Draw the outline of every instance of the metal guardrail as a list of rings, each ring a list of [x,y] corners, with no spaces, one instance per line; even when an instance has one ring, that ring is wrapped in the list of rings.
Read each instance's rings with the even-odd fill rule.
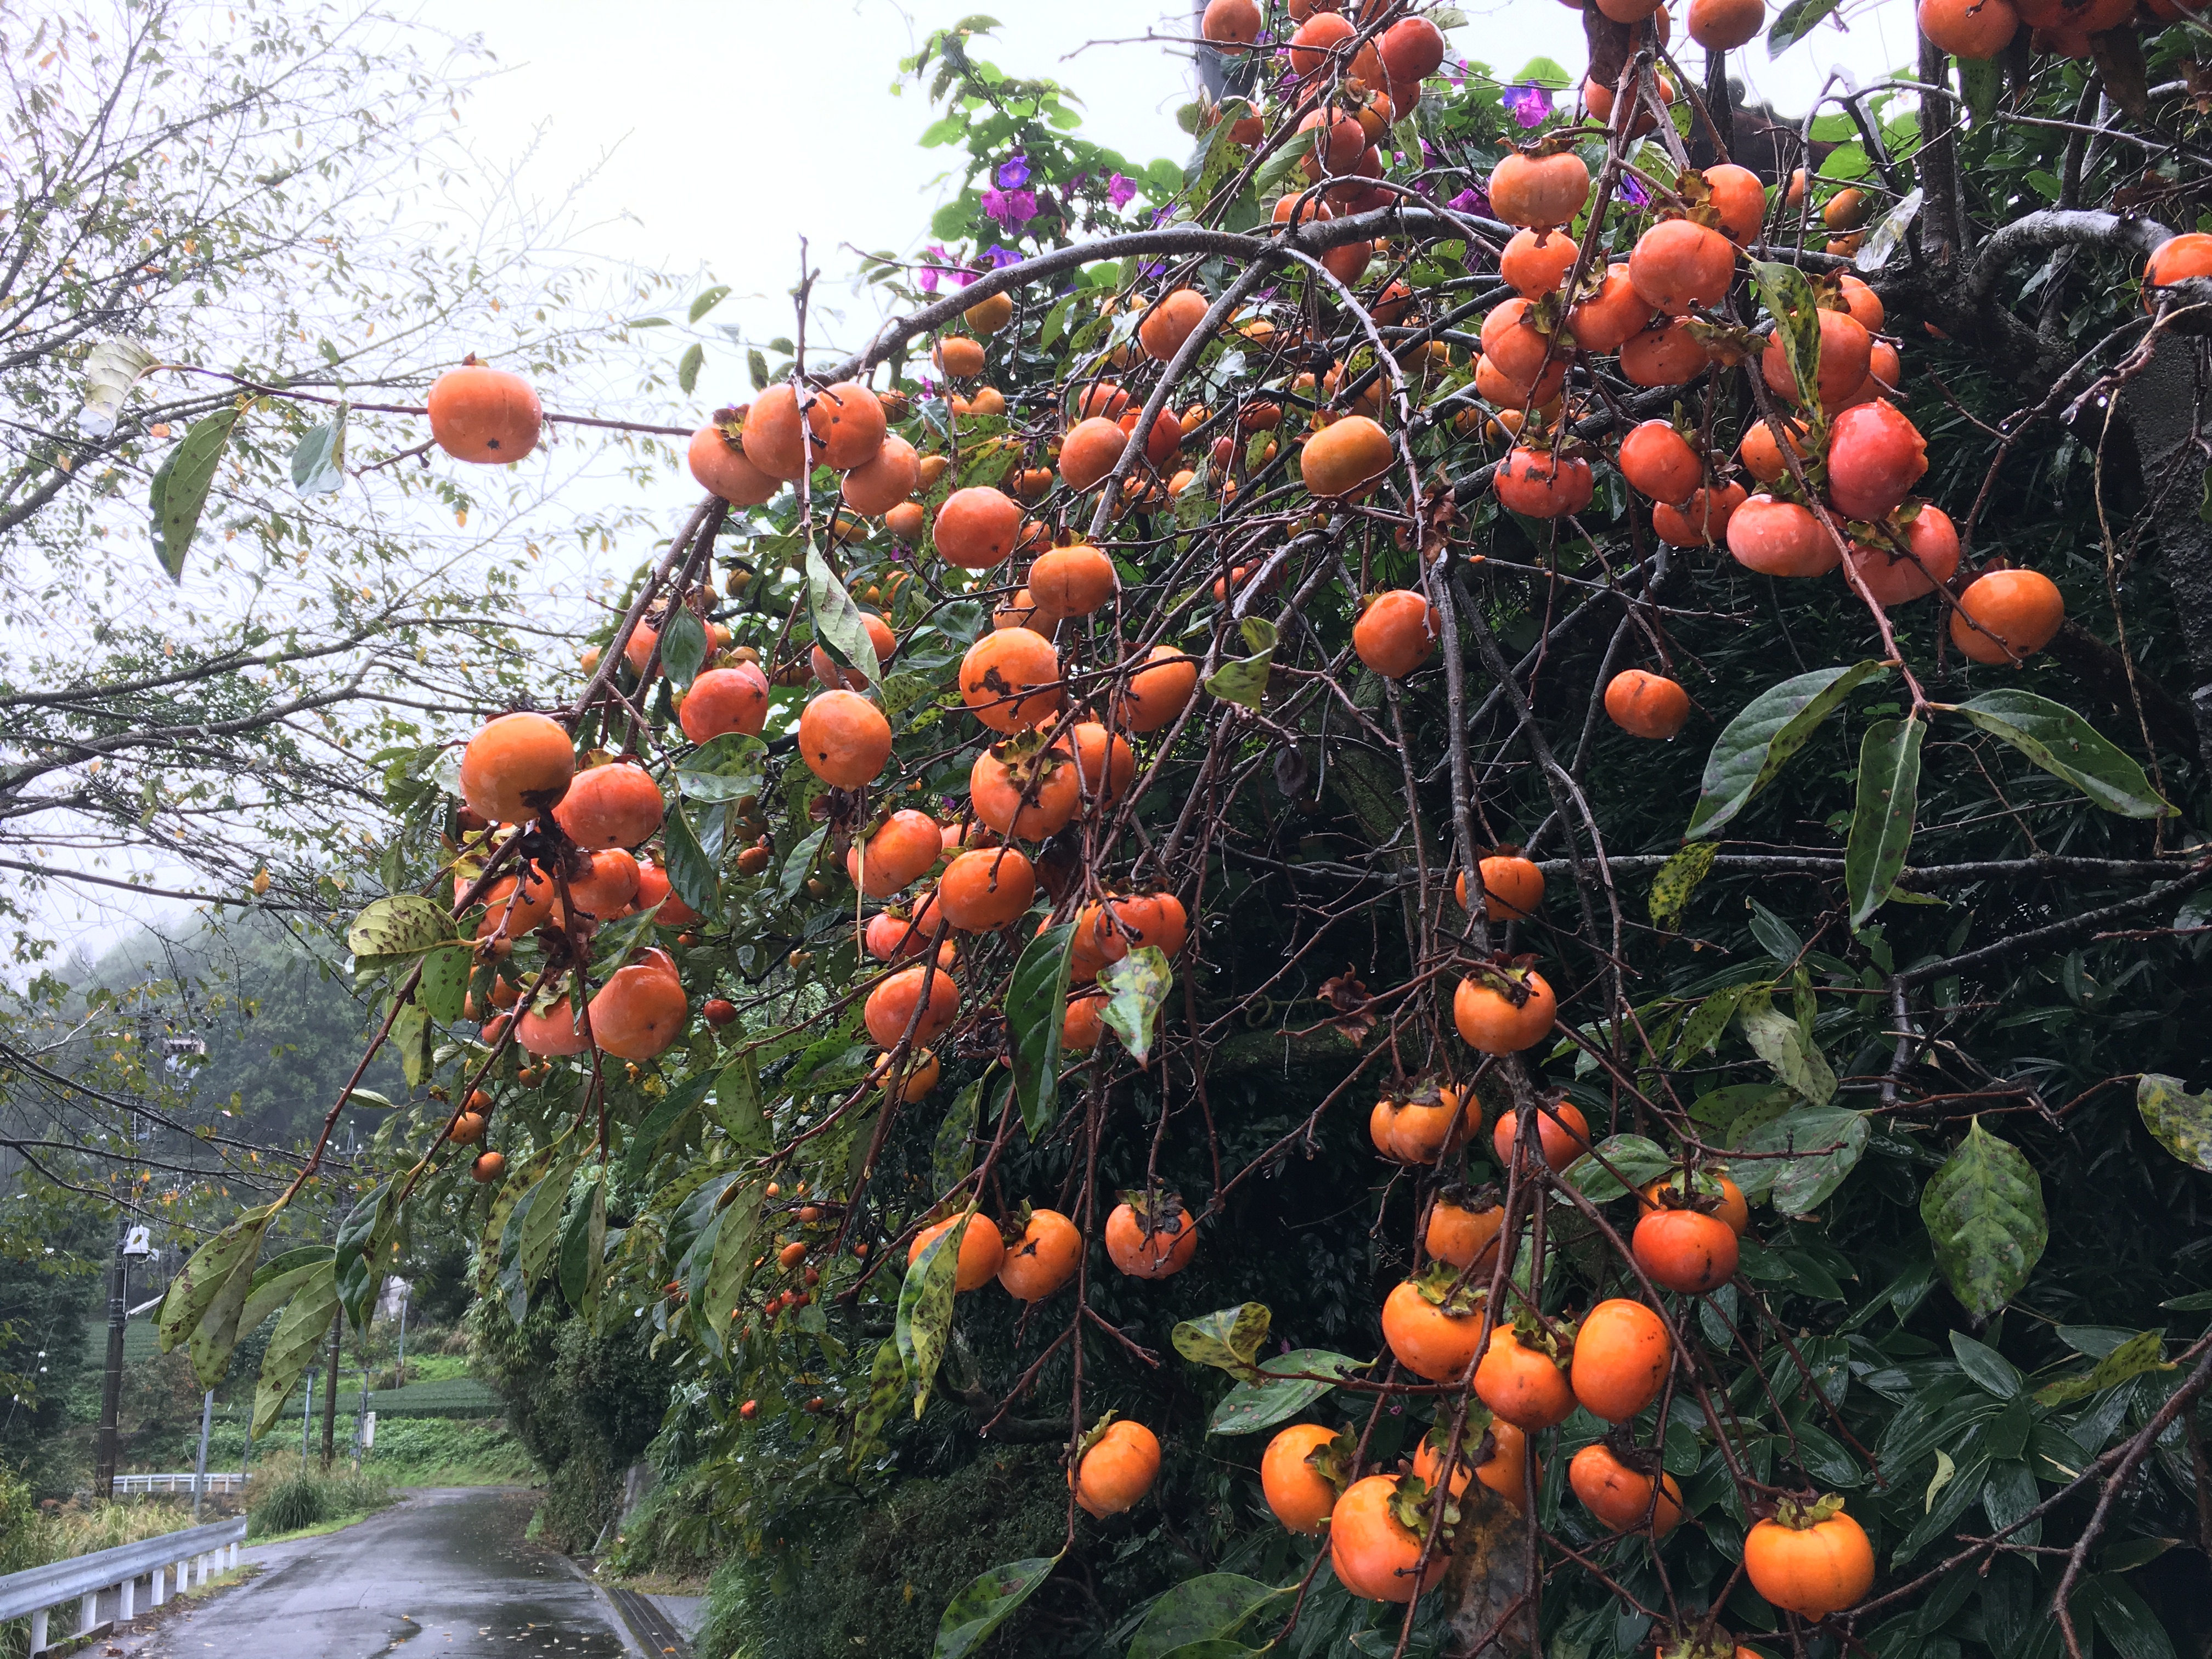
[[[114,1476],[113,1492],[116,1496],[156,1493],[190,1494],[196,1477],[191,1470],[178,1473],[125,1474]],[[206,1494],[225,1494],[243,1489],[245,1477],[235,1471],[210,1472],[203,1477]]]
[[[134,1617],[137,1580],[150,1577],[149,1606],[162,1606],[170,1593],[169,1575],[173,1567],[175,1592],[236,1565],[238,1546],[246,1538],[247,1519],[240,1518],[174,1532],[0,1577],[0,1620],[30,1616],[30,1650],[33,1656],[49,1647],[49,1612],[74,1598],[79,1602],[78,1637],[90,1634],[100,1626],[99,1602],[103,1591],[119,1589],[118,1623]]]

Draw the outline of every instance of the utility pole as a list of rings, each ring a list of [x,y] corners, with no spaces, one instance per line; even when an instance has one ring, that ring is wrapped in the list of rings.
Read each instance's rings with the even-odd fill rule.
[[[192,1515],[196,1525],[200,1518],[204,1488],[214,1391],[209,1389],[204,1395],[203,1413],[195,1469]]]
[[[129,1235],[128,1212],[118,1214],[110,1276],[108,1338],[97,1447],[94,1492],[94,1502],[105,1502],[112,1497],[118,1462],[118,1430],[127,1300],[127,1260],[124,1249]]]
[[[336,1407],[339,1380],[341,1340],[343,1328],[343,1313],[342,1309],[333,1320],[324,1406],[321,1453],[323,1467],[326,1472],[333,1463]]]
[[[301,1457],[303,1472],[309,1455],[313,1406],[317,1378],[312,1370],[307,1373],[305,1396],[303,1405]]]

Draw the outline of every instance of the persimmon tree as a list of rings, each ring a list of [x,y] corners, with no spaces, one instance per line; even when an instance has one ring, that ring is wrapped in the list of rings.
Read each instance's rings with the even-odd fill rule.
[[[808,1512],[897,1482],[916,1423],[1065,1449],[1068,1507],[1056,1547],[988,1572],[946,1608],[936,1648],[1085,1650],[1127,1620],[1133,1653],[1822,1652],[2163,1655],[2202,1640],[2206,1123],[2202,1037],[2205,663],[2200,327],[2212,252],[2196,212],[2195,20],[2120,3],[1926,5],[1918,64],[1867,89],[1832,80],[1769,179],[1730,160],[1729,52],[1802,39],[1820,7],[1593,5],[1578,93],[1447,60],[1448,8],[1213,1],[1200,48],[1225,58],[1177,190],[1072,141],[1061,93],[975,56],[976,21],[921,54],[970,171],[918,264],[874,263],[901,307],[850,360],[809,350],[804,278],[789,360],[698,428],[688,459],[707,495],[559,696],[465,734],[447,793],[405,799],[400,891],[352,920],[356,971],[381,992],[386,1044],[443,1094],[383,1131],[391,1178],[357,1206],[301,1291],[320,1320],[410,1230],[466,1219],[489,1334],[549,1308],[675,1364],[700,1498],[732,1548],[785,1548]],[[283,1194],[204,1246],[164,1308],[164,1334],[220,1357]],[[537,432],[529,386],[474,369],[431,422],[448,456],[495,460]],[[299,1370],[280,1341],[263,1376],[271,1415]]]

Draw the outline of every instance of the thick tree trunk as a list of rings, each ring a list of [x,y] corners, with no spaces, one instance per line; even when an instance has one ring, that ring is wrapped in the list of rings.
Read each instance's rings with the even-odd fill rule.
[[[1446,1603],[1451,1609],[1449,1659],[1499,1659],[1534,1652],[1534,1625],[1529,1613],[1528,1531],[1523,1515],[1480,1481],[1471,1481],[1455,1501],[1462,1519],[1454,1535],[1452,1561],[1442,1585]]]

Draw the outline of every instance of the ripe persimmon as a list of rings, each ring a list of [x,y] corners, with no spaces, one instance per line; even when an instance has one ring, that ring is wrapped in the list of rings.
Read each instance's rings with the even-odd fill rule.
[[[963,336],[945,336],[939,341],[933,354],[936,363],[948,376],[957,379],[971,378],[983,372],[986,361],[985,349],[980,341]]]
[[[1739,1251],[1736,1232],[1719,1217],[1688,1209],[1658,1208],[1646,1212],[1638,1222],[1631,1244],[1638,1263],[1655,1283],[1684,1294],[1702,1294],[1729,1280],[1737,1268]]]
[[[1621,438],[1618,462],[1623,476],[1633,489],[1656,501],[1680,504],[1703,482],[1703,467],[1697,453],[1670,422],[1662,419],[1644,420]]]
[[[675,974],[651,963],[636,963],[619,969],[591,1000],[589,1012],[592,1034],[601,1049],[621,1059],[647,1060],[663,1052],[682,1035],[688,1023],[688,1004],[683,987]]]
[[[845,380],[813,392],[806,403],[805,416],[816,462],[845,473],[866,465],[878,458],[886,438],[886,418],[880,401],[874,392],[864,385]]]
[[[1023,517],[1020,505],[1000,491],[988,486],[974,486],[954,491],[938,511],[933,537],[937,552],[948,562],[966,569],[986,569],[1005,560],[1014,550],[1022,531]]]
[[[1042,553],[1031,564],[1026,586],[1036,604],[1056,618],[1088,616],[1111,599],[1118,589],[1118,578],[1112,560],[1100,550],[1085,543]]]
[[[850,690],[833,690],[822,691],[808,702],[801,714],[798,734],[800,756],[810,769],[830,784],[841,788],[859,788],[876,778],[890,758],[893,736],[884,714],[865,697]]]
[[[1637,385],[1650,388],[1686,385],[1711,366],[1708,348],[1695,337],[1686,321],[1677,319],[1633,334],[1620,348],[1620,368],[1624,377]]]
[[[1501,503],[1513,511],[1531,518],[1553,519],[1575,514],[1589,505],[1595,486],[1589,464],[1580,457],[1516,445],[1498,465],[1492,477],[1492,487]]]
[[[1352,644],[1361,661],[1371,671],[1389,678],[1401,678],[1413,672],[1433,654],[1437,640],[1437,617],[1435,607],[1417,590],[1392,590],[1372,597],[1352,628]]]
[[[696,677],[678,714],[684,735],[693,743],[702,744],[722,734],[736,732],[757,736],[763,731],[769,708],[770,690],[766,676],[757,664],[746,662],[734,667],[709,669]]]
[[[1105,1000],[1103,992],[1071,992],[1062,1024],[1061,1045],[1064,1054],[1086,1054],[1096,1048],[1104,1032],[1102,1014]]]
[[[1455,1151],[1480,1129],[1482,1115],[1481,1103],[1473,1093],[1443,1085],[1431,1090],[1424,1089],[1396,1105],[1389,1123],[1389,1154],[1407,1164],[1432,1164],[1440,1153]]]
[[[1416,1575],[1427,1528],[1425,1505],[1418,1507],[1419,1488],[1403,1488],[1399,1478],[1372,1474],[1353,1483],[1338,1500],[1331,1514],[1328,1532],[1330,1562],[1336,1577],[1353,1595],[1403,1604],[1426,1592],[1442,1577],[1450,1559],[1443,1550],[1437,1551],[1425,1569]],[[1402,1508],[1421,1524],[1419,1532],[1399,1515]]]
[[[1047,1208],[1031,1208],[1021,1235],[1006,1248],[998,1276],[1002,1285],[1018,1300],[1033,1303],[1049,1297],[1076,1274],[1084,1245],[1079,1231],[1066,1215]]]
[[[643,768],[629,762],[614,762],[580,772],[554,811],[554,817],[568,837],[584,848],[637,847],[659,830],[665,811],[659,787]]]
[[[1585,350],[1601,353],[1619,350],[1649,324],[1656,313],[1653,307],[1637,291],[1626,263],[1613,263],[1593,283],[1591,293],[1579,298],[1569,312],[1568,328],[1577,344]]]
[[[1824,308],[1817,312],[1820,332],[1817,394],[1824,405],[1835,408],[1856,392],[1867,376],[1873,342],[1868,330],[1847,312]],[[1784,331],[1778,327],[1770,335],[1761,359],[1761,372],[1768,386],[1781,396],[1802,402],[1784,347]]]
[[[932,1041],[957,1018],[960,1000],[959,988],[950,975],[925,963],[896,970],[881,981],[870,994],[864,1006],[864,1022],[871,1037],[880,1048],[890,1048],[908,1036],[908,1025],[921,1010],[911,1036],[917,1046]],[[927,1005],[922,1001],[925,978],[928,981]]]
[[[943,914],[954,927],[964,932],[988,932],[1009,924],[1029,908],[1036,892],[1035,872],[1028,858],[1012,848],[997,848],[967,851],[954,858],[939,881],[936,895]]]
[[[1158,1475],[1161,1457],[1159,1443],[1150,1430],[1127,1419],[1112,1423],[1087,1449],[1069,1477],[1077,1503],[1095,1517],[1120,1513],[1133,1506],[1150,1490]]]
[[[972,763],[969,780],[970,799],[977,819],[1000,835],[1037,841],[1056,833],[1073,819],[1081,806],[1080,786],[1073,766],[1063,756],[1048,750],[1038,755],[1018,752],[1021,745],[1010,745],[1002,750],[987,749]]]
[[[857,668],[842,668],[819,643],[810,649],[810,666],[817,683],[827,688],[863,691],[870,682]],[[879,669],[896,654],[898,645],[897,636],[882,617],[872,612],[862,612],[861,618]]]
[[[1095,722],[1077,723],[1054,740],[1053,750],[1066,754],[1073,763],[1080,789],[1087,798],[1105,805],[1115,805],[1127,792],[1135,776],[1135,758],[1125,738]]]
[[[635,905],[639,911],[657,908],[657,921],[660,925],[677,926],[700,921],[699,915],[672,891],[666,872],[659,867],[641,861],[639,867],[639,886]]]
[[[2147,259],[2142,280],[2143,302],[2147,311],[2154,307],[2160,289],[2183,281],[2212,276],[2212,234],[2188,232],[2175,235],[2158,246]],[[1987,0],[1987,3],[2002,6],[2006,0]]]
[[[1522,386],[1533,386],[1546,367],[1552,345],[1551,336],[1539,327],[1532,311],[1532,301],[1516,295],[1494,307],[1484,318],[1480,333],[1484,357],[1497,371]]]
[[[1849,519],[1879,520],[1896,507],[1927,469],[1924,439],[1911,422],[1885,398],[1842,410],[1832,422],[1828,454],[1827,494],[1838,512]]]
[[[1723,541],[1735,513],[1747,499],[1743,485],[1732,481],[1725,484],[1696,489],[1680,507],[1660,502],[1651,510],[1654,535],[1669,545],[1680,547],[1700,546]]]
[[[467,1111],[457,1115],[449,1129],[449,1139],[456,1144],[465,1146],[481,1144],[488,1127],[485,1118],[480,1113]]]
[[[1050,641],[1025,628],[982,635],[965,654],[957,678],[963,701],[978,720],[992,730],[1009,733],[1032,727],[1058,711],[1065,697],[1058,653]]]
[[[1765,22],[1764,0],[1692,0],[1686,20],[1687,33],[1694,41],[1711,51],[1729,51],[1745,45],[1759,33]]]
[[[782,488],[782,481],[762,470],[749,459],[741,446],[731,441],[717,426],[710,425],[696,430],[687,451],[687,464],[696,483],[731,505],[747,507],[764,504]]]
[[[1431,1382],[1455,1381],[1465,1374],[1476,1352],[1483,1327],[1479,1298],[1468,1296],[1441,1302],[1412,1279],[1396,1285],[1385,1300],[1380,1320],[1387,1343],[1401,1366]]]
[[[1540,1345],[1524,1342],[1518,1329],[1509,1325],[1492,1331],[1487,1349],[1475,1370],[1473,1386],[1479,1399],[1500,1418],[1530,1433],[1562,1422],[1574,1409],[1577,1402],[1559,1362]]]
[[[475,931],[477,938],[519,939],[552,921],[558,908],[556,884],[535,866],[525,866],[518,876],[502,877],[486,890],[483,901],[486,909]]]
[[[1333,51],[1353,38],[1357,31],[1350,21],[1334,12],[1320,12],[1304,23],[1291,35],[1290,62],[1292,73],[1300,77],[1310,77],[1328,66]]]
[[[552,808],[569,789],[575,769],[573,743],[566,730],[547,716],[532,712],[497,716],[477,732],[464,750],[459,771],[462,798],[468,808],[489,823],[520,823]]]
[[[910,443],[895,433],[886,433],[872,460],[848,471],[842,482],[845,504],[854,510],[873,517],[887,514],[912,495],[920,484],[920,457]]]
[[[1300,455],[1301,476],[1309,493],[1317,499],[1356,499],[1358,494],[1389,471],[1395,457],[1391,439],[1381,426],[1367,416],[1354,415],[1332,423],[1309,440]]]
[[[910,915],[884,910],[870,918],[863,933],[864,944],[871,957],[884,963],[927,953],[937,923],[933,898],[925,898]],[[951,949],[950,940],[945,949]]]
[[[1376,47],[1390,85],[1394,87],[1414,87],[1440,69],[1445,55],[1445,39],[1434,23],[1425,17],[1413,16],[1401,19],[1382,33]]]
[[[1558,230],[1522,229],[1508,240],[1499,259],[1499,277],[1524,297],[1533,299],[1556,291],[1571,270],[1580,251],[1574,239]]]
[[[787,381],[765,389],[744,413],[742,441],[744,455],[760,471],[784,483],[795,483],[809,468],[815,458],[809,454],[807,423],[801,417],[798,392]]]
[[[1115,715],[1133,732],[1146,734],[1170,724],[1182,714],[1195,690],[1198,679],[1198,664],[1186,653],[1170,646],[1154,646],[1142,660],[1143,665],[1129,675],[1127,687],[1115,698]]]
[[[1534,1045],[1550,1032],[1556,1012],[1556,998],[1543,976],[1531,969],[1499,970],[1498,977],[1512,982],[1522,994],[1519,999],[1510,995],[1489,977],[1471,976],[1462,980],[1453,999],[1454,1022],[1462,1037],[1480,1053],[1496,1054],[1517,1053]]]
[[[1634,246],[1629,262],[1631,280],[1640,295],[1662,315],[1680,316],[1694,307],[1714,307],[1725,297],[1735,267],[1735,248],[1723,234],[1687,219],[1663,220],[1645,231]]]
[[[1199,328],[1210,307],[1206,295],[1195,289],[1182,287],[1164,295],[1147,311],[1139,324],[1138,337],[1146,353],[1156,362],[1168,362]]]
[[[1547,1108],[1536,1108],[1539,1147],[1547,1167],[1556,1174],[1589,1150],[1591,1143],[1586,1119],[1579,1108],[1562,1099]],[[1493,1132],[1492,1148],[1501,1165],[1510,1168],[1519,1135],[1520,1115],[1518,1109],[1502,1113]]]
[[[1502,1419],[1493,1418],[1486,1430],[1476,1433],[1470,1419],[1468,1437],[1453,1462],[1449,1491],[1455,1498],[1464,1492],[1472,1477],[1518,1510],[1526,1504],[1527,1437],[1522,1430]],[[1444,1431],[1441,1425],[1417,1444],[1413,1461],[1413,1473],[1433,1488],[1443,1484],[1439,1478],[1444,1462],[1438,1440]]]
[[[537,446],[544,417],[539,400],[529,382],[519,375],[480,363],[471,356],[463,366],[440,374],[425,399],[434,442],[454,459],[477,464],[492,465],[519,461]]]
[[[1254,0],[1210,0],[1201,18],[1200,33],[1203,39],[1227,56],[1239,56],[1256,40],[1261,24],[1261,10]]]
[[[1570,224],[1588,201],[1590,181],[1587,166],[1572,150],[1536,158],[1516,151],[1508,153],[1494,167],[1487,186],[1493,210],[1504,222],[1531,229]]]
[[[1764,420],[1747,424],[1738,447],[1738,454],[1747,470],[1758,481],[1771,483],[1782,478],[1788,470],[1782,445]],[[1802,429],[1792,430],[1785,424],[1784,435],[1790,450],[1802,464],[1807,453],[1799,441]]]
[[[1630,734],[1651,739],[1670,738],[1681,730],[1691,711],[1688,695],[1675,680],[1642,670],[1630,669],[1615,675],[1605,690],[1604,702],[1608,717]]]
[[[1820,576],[1837,568],[1843,558],[1833,537],[1814,513],[1798,502],[1762,494],[1749,496],[1728,519],[1727,540],[1731,556],[1748,568],[1773,577],[1807,578]]]
[[[848,875],[867,896],[882,897],[896,892],[926,874],[936,862],[942,850],[941,828],[935,819],[913,808],[896,811],[864,842],[857,840],[847,851],[846,864]]]
[[[505,1174],[505,1161],[503,1155],[495,1151],[489,1151],[478,1155],[472,1162],[470,1171],[472,1180],[487,1184],[499,1181]]]
[[[1431,1207],[1424,1236],[1425,1247],[1431,1255],[1462,1269],[1475,1266],[1479,1260],[1486,1267],[1494,1260],[1505,1218],[1504,1206],[1494,1200],[1483,1208],[1463,1205],[1448,1196],[1439,1198]]]
[[[963,1293],[979,1289],[1000,1275],[1005,1255],[1004,1238],[995,1222],[980,1214],[951,1217],[922,1229],[909,1244],[908,1266],[911,1270],[928,1245],[964,1223],[965,1230],[958,1241],[955,1275],[955,1291]]]
[[[1082,420],[1062,440],[1059,465],[1060,478],[1071,489],[1085,491],[1110,475],[1127,445],[1129,434],[1115,420],[1097,416]]]
[[[541,1057],[583,1054],[592,1044],[581,1018],[565,994],[544,1011],[527,1007],[520,1012],[515,1024],[515,1042],[529,1053]]]
[[[1595,1415],[1618,1424],[1633,1418],[1657,1397],[1671,1364],[1674,1346],[1663,1321],[1651,1308],[1633,1300],[1613,1298],[1598,1303],[1583,1319],[1577,1334],[1570,1374],[1571,1385],[1579,1402]]]
[[[2056,585],[2039,573],[2024,568],[1992,571],[1976,579],[1961,592],[1949,624],[1952,641],[1970,659],[1991,665],[2010,662],[2007,649],[2022,658],[2043,647],[2055,636],[2064,620],[2064,601]]]
[[[1726,1174],[1707,1171],[1703,1180],[1717,1182],[1720,1192],[1710,1212],[1718,1216],[1740,1238],[1750,1224],[1748,1206],[1740,1188]],[[1686,1173],[1679,1170],[1673,1175],[1649,1183],[1639,1189],[1639,1215],[1662,1208],[1662,1194],[1672,1191],[1678,1198],[1686,1194]],[[1697,1189],[1700,1195],[1707,1195],[1702,1182]]]
[[[1901,554],[1884,545],[1854,543],[1847,555],[1850,565],[1875,599],[1887,607],[1929,595],[1954,574],[1960,558],[1960,544],[1955,525],[1941,509],[1923,501],[1901,534],[1906,548]]]
[[[1110,1213],[1105,1227],[1105,1242],[1110,1261],[1122,1273],[1144,1279],[1172,1276],[1188,1266],[1197,1246],[1196,1221],[1176,1196],[1152,1195],[1122,1201]]]
[[[591,854],[587,870],[568,881],[568,896],[572,905],[581,913],[604,922],[624,913],[638,895],[641,866],[631,853],[614,848]]]
[[[1339,1431],[1320,1425],[1297,1423],[1282,1430],[1271,1439],[1261,1458],[1261,1476],[1263,1494],[1273,1513],[1285,1528],[1295,1533],[1312,1534],[1321,1533],[1340,1495],[1339,1485],[1319,1466],[1323,1454],[1339,1437]]]
[[[1872,1547],[1861,1526],[1843,1510],[1840,1498],[1832,1496],[1808,1506],[1786,1501],[1778,1516],[1757,1522],[1744,1539],[1743,1564],[1753,1587],[1772,1605],[1815,1620],[1852,1605],[1864,1596],[1875,1579],[1875,1563]]]
[[[1487,855],[1478,862],[1484,893],[1484,914],[1490,921],[1527,921],[1543,897],[1546,882],[1540,868],[1532,861],[1512,853]],[[1463,870],[1455,880],[1455,901],[1465,908],[1467,898],[1466,876]]]
[[[965,323],[979,335],[989,335],[1000,331],[1012,321],[1014,309],[1012,295],[1001,292],[986,296],[969,307],[963,313]]]
[[[1653,1475],[1633,1469],[1601,1443],[1582,1448],[1570,1462],[1568,1480],[1577,1498],[1600,1522],[1618,1534],[1650,1530],[1654,1538],[1663,1538],[1683,1518],[1680,1489],[1671,1475],[1660,1472],[1656,1498]]]

